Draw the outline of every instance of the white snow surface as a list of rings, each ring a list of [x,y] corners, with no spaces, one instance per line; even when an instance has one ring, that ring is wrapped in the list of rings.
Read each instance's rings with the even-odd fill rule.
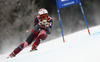
[[[100,26],[94,26],[96,27],[91,27],[90,29],[91,35],[88,34],[87,29],[82,30],[71,34],[65,36],[65,43],[63,43],[62,38],[62,37],[56,39],[43,43],[38,46],[38,50],[37,51],[29,52],[29,51],[31,47],[28,47],[26,48],[17,55],[16,57],[7,59],[7,57],[9,54],[9,53],[1,55],[0,56],[0,62],[100,62]]]

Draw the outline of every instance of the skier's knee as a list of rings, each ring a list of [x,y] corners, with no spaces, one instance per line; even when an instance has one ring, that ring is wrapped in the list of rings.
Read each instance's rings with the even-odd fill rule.
[[[20,49],[22,49],[26,47],[27,45],[28,47],[28,43],[26,42],[25,42],[20,45],[19,46]]]
[[[47,38],[47,34],[45,35],[44,33],[41,37],[41,40],[45,40]]]

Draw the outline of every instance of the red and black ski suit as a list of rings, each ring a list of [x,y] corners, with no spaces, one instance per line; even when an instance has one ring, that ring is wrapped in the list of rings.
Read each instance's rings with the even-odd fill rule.
[[[50,23],[49,27],[44,28],[40,28],[42,27],[38,24],[41,19],[37,16],[37,17],[35,18],[34,27],[31,32],[29,36],[27,37],[26,41],[18,46],[13,52],[14,55],[15,53],[15,55],[19,53],[22,49],[29,45],[34,41],[35,41],[32,46],[37,47],[40,43],[40,39],[43,40],[44,40],[48,37],[46,36],[51,33],[50,30],[52,29],[53,19],[52,21],[51,17],[48,16],[48,18],[47,22]]]

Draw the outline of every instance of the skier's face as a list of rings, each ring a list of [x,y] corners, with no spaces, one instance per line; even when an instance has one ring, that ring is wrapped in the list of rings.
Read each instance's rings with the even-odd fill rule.
[[[40,15],[41,20],[47,20],[48,19],[48,15],[46,14],[42,14],[44,15]]]

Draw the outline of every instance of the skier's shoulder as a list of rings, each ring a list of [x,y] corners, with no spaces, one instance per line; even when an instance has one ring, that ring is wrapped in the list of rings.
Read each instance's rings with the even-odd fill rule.
[[[53,21],[51,17],[49,15],[48,17],[48,21]]]
[[[35,19],[36,20],[38,21],[40,19],[39,16],[36,16]]]
[[[51,20],[52,19],[49,15],[48,18],[48,20]]]
[[[39,21],[38,16],[36,16],[34,22],[34,26],[37,25]]]

